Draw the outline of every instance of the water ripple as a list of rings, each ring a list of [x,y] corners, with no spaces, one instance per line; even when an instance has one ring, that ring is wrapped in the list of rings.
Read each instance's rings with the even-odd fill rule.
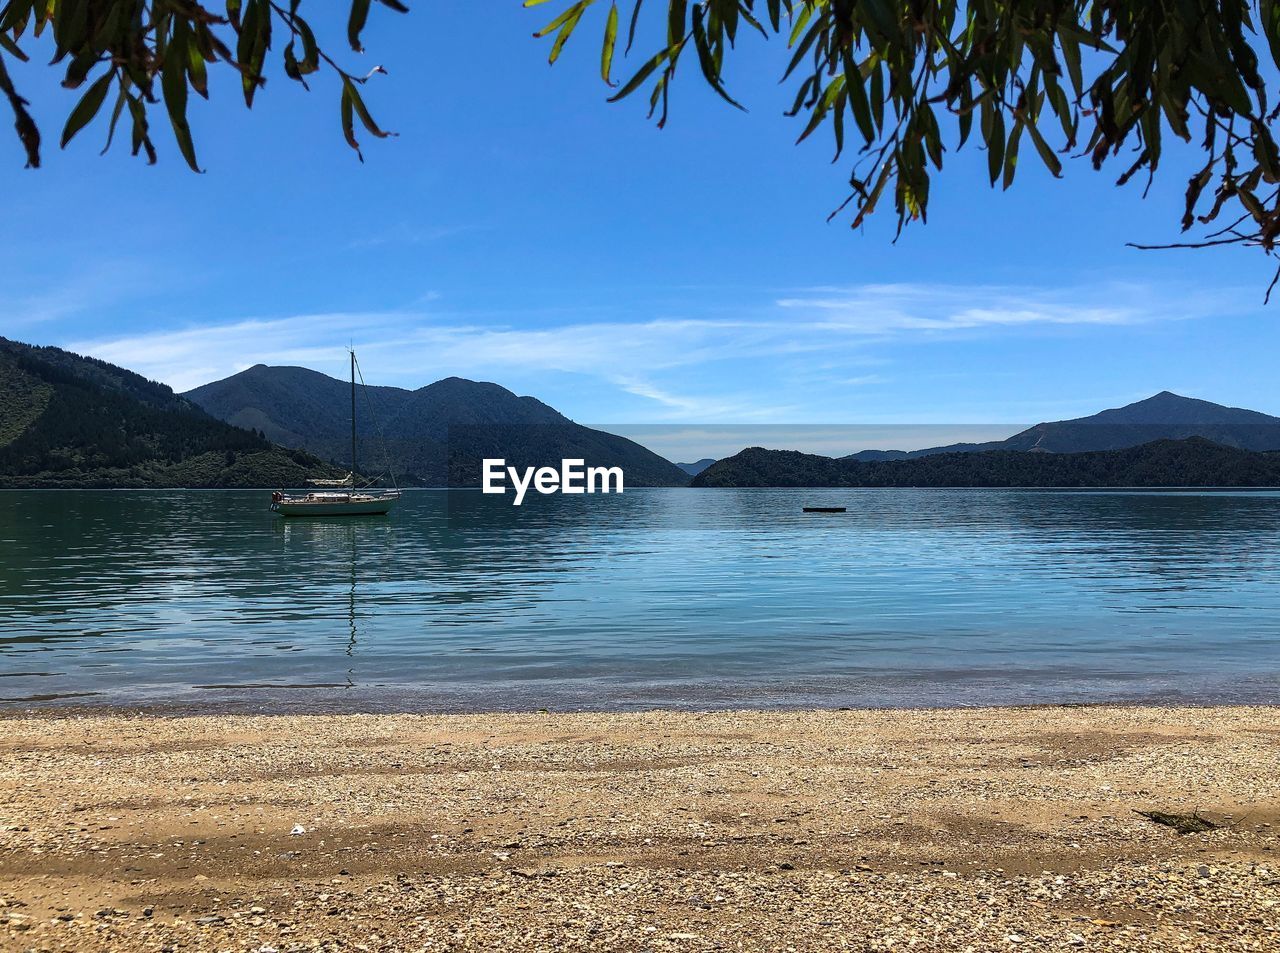
[[[177,702],[192,705],[407,707],[608,707],[739,704],[958,704],[1125,699],[1275,700],[1280,647],[1280,496],[1266,493],[842,490],[633,490],[621,497],[535,499],[520,508],[470,492],[411,491],[390,519],[337,521],[273,519],[258,492],[0,492],[0,666],[7,701]],[[847,505],[845,514],[802,514],[801,505]]]

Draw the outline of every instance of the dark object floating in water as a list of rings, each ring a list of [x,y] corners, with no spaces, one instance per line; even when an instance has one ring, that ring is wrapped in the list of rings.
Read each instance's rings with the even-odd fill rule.
[[[803,512],[810,513],[843,513],[847,511],[845,507],[807,507],[803,507]]]
[[[1172,828],[1180,835],[1185,835],[1204,832],[1219,829],[1221,825],[1207,819],[1194,810],[1191,814],[1176,814],[1157,811],[1134,811],[1138,814],[1158,824]]]

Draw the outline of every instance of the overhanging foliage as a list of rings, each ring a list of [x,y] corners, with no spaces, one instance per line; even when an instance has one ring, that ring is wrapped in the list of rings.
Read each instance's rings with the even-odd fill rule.
[[[851,155],[850,193],[840,206],[855,228],[891,196],[899,227],[927,216],[931,188],[948,152],[978,138],[987,150],[990,182],[1008,188],[1028,153],[1058,176],[1066,157],[1084,157],[1097,169],[1114,168],[1118,184],[1156,175],[1170,136],[1202,155],[1187,185],[1181,228],[1203,230],[1184,245],[1249,244],[1273,254],[1280,231],[1280,156],[1274,132],[1280,104],[1270,100],[1280,69],[1280,4],[1274,0],[1005,0],[622,0],[527,0],[526,6],[550,4],[556,12],[537,36],[549,37],[553,63],[573,35],[594,19],[601,37],[600,71],[614,101],[645,94],[660,126],[667,118],[677,68],[684,61],[728,103],[738,107],[726,75],[729,55],[746,35],[782,38],[787,48],[778,73],[795,88],[791,113],[801,123],[799,140],[825,129],[838,156]],[[209,68],[217,64],[238,74],[246,106],[263,85],[275,50],[280,71],[303,85],[324,69],[338,81],[342,136],[358,153],[357,124],[376,138],[389,135],[372,117],[360,93],[370,75],[351,72],[328,53],[301,12],[302,0],[230,0],[216,9],[188,0],[6,0],[0,6],[0,92],[9,102],[29,166],[41,161],[41,134],[6,66],[7,58],[26,58],[44,32],[50,35],[65,87],[84,90],[64,123],[59,142],[65,146],[110,102],[109,141],[127,115],[133,152],[156,160],[150,121],[153,107],[162,105],[179,150],[192,169],[199,169],[187,112],[189,92],[208,97]],[[349,0],[347,43],[356,52],[373,0]],[[376,0],[383,7],[405,13],[402,0]],[[623,73],[618,62],[635,53],[634,67]]]
[[[962,148],[976,130],[987,151],[990,181],[1009,188],[1028,141],[1035,156],[1056,176],[1067,156],[1087,157],[1097,170],[1114,163],[1119,184],[1156,174],[1169,136],[1200,148],[1204,162],[1188,183],[1181,228],[1219,223],[1196,244],[1254,244],[1272,253],[1280,230],[1280,156],[1273,131],[1280,107],[1269,98],[1280,68],[1280,3],[1180,0],[710,0],[631,1],[623,12],[614,0],[574,0],[536,35],[553,37],[552,62],[592,8],[603,8],[602,78],[611,85],[616,49],[631,53],[651,18],[665,34],[655,48],[638,49],[639,65],[619,84],[612,101],[647,91],[651,116],[665,123],[677,67],[686,58],[720,96],[737,107],[725,75],[728,54],[744,35],[785,35],[789,56],[780,74],[796,88],[791,113],[802,123],[800,141],[825,127],[833,138],[836,156],[855,151],[846,207],[855,228],[891,194],[900,227],[927,214],[931,186],[949,148]],[[530,7],[549,0],[525,0]]]
[[[53,39],[53,64],[64,64],[62,87],[85,90],[64,124],[59,142],[64,148],[100,111],[109,99],[112,103],[106,148],[110,146],[121,119],[128,115],[132,152],[157,161],[149,120],[150,108],[162,102],[180,152],[192,170],[200,171],[187,113],[189,91],[208,98],[209,66],[219,64],[238,73],[246,107],[266,81],[269,54],[285,36],[281,65],[285,75],[306,87],[310,76],[327,67],[339,81],[341,129],[348,144],[359,153],[355,120],[379,139],[390,135],[373,120],[359,89],[381,66],[361,76],[346,70],[321,47],[308,20],[301,14],[301,0],[228,0],[221,10],[186,0],[6,0],[0,8],[0,90],[14,111],[16,129],[31,168],[41,165],[41,134],[5,64],[5,55],[27,60],[26,46],[34,46],[47,31]],[[352,51],[362,52],[361,37],[373,0],[350,0],[347,39]],[[409,10],[401,0],[377,0],[383,6],[402,13]]]

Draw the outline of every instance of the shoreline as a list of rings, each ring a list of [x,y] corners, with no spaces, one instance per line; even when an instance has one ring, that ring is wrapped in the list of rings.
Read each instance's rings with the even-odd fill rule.
[[[21,703],[0,703],[0,723],[25,720],[126,719],[152,719],[160,721],[184,719],[347,718],[499,718],[657,716],[715,716],[877,714],[940,714],[976,712],[1004,713],[1067,710],[1195,711],[1200,710],[1276,710],[1280,719],[1280,702],[1178,699],[1017,702],[1002,704],[953,704],[817,705],[801,703],[752,706],[743,705],[602,707],[418,708],[323,707],[288,709],[265,704],[258,708],[169,703],[80,703],[74,699],[100,694],[92,692],[35,700],[25,707]]]
[[[1085,704],[996,708],[684,711],[495,714],[173,715],[53,709],[0,715],[0,950],[300,950],[611,949],[983,950],[992,949],[1260,950],[1280,948],[1280,706],[1174,707]],[[1220,827],[1184,836],[1135,813],[1140,810],[1199,814]]]
[[[1280,703],[1280,670],[1256,670],[1246,674],[1222,672],[1174,682],[1130,676],[1127,691],[1109,673],[1065,672],[1055,680],[1019,672],[993,682],[986,670],[967,673],[957,671],[910,679],[795,677],[775,682],[696,678],[673,681],[637,681],[625,690],[588,679],[480,680],[441,684],[258,683],[175,686],[146,685],[122,691],[100,691],[90,686],[68,686],[69,691],[7,696],[0,689],[0,720],[38,713],[175,717],[220,716],[469,715],[597,715],[661,713],[949,711],[1089,707],[1130,708],[1207,708],[1262,707]],[[18,672],[16,678],[43,679],[43,672]]]
[[[902,703],[852,705],[816,704],[806,700],[753,705],[737,703],[715,704],[654,704],[532,707],[517,703],[508,707],[456,706],[431,707],[391,703],[370,705],[368,698],[354,699],[347,705],[304,701],[289,704],[287,698],[302,689],[287,689],[282,697],[264,698],[261,702],[155,703],[95,702],[87,701],[100,693],[90,692],[36,699],[0,700],[0,724],[25,720],[132,719],[179,720],[183,719],[340,718],[500,718],[654,716],[692,717],[713,716],[884,714],[948,714],[972,712],[1026,712],[1083,710],[1188,711],[1221,709],[1248,710],[1280,709],[1280,701],[1256,700],[1262,697],[1195,699],[1166,697],[1002,703]]]

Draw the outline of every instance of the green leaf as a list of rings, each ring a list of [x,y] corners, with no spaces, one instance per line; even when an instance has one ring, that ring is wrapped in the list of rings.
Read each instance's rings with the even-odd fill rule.
[[[1273,0],[1260,0],[1260,27],[1268,43],[1274,62],[1280,63],[1280,5]]]
[[[1007,190],[1011,185],[1014,179],[1021,136],[1026,124],[1021,120],[1016,120],[1005,150],[1003,172],[1003,188]]]
[[[319,45],[309,24],[302,17],[295,17],[291,23],[297,31],[303,45],[303,58],[297,62],[298,72],[304,76],[318,70],[320,61],[319,54]]]
[[[156,152],[149,136],[149,126],[146,114],[145,104],[139,96],[131,94],[126,98],[133,122],[132,135],[132,155],[138,155],[140,151],[145,151],[149,165],[156,163]]]
[[[983,122],[983,130],[988,150],[988,169],[992,186],[1000,176],[1004,161],[1005,141],[1003,116],[999,109],[991,107],[989,113],[984,103]]]
[[[1268,130],[1260,123],[1255,123],[1252,132],[1254,138],[1253,149],[1254,155],[1268,183],[1273,184],[1280,180],[1280,156],[1277,151],[1277,146]]]
[[[668,44],[673,46],[682,40],[685,35],[685,23],[687,16],[687,0],[668,0]]]
[[[1048,144],[1034,122],[1028,122],[1025,128],[1042,160],[1046,166],[1055,177],[1060,177],[1062,170],[1061,161]]]
[[[14,57],[23,62],[27,62],[29,58],[14,41],[9,37],[7,33],[0,32],[0,47]]]
[[[242,88],[246,106],[251,107],[254,96],[261,81],[261,66],[265,53],[264,37],[269,42],[271,12],[262,0],[247,0],[241,12],[241,26],[237,41],[236,57],[241,69]],[[141,81],[135,80],[141,86]]]
[[[191,86],[198,94],[207,99],[208,95],[208,83],[206,62],[199,48],[195,42],[187,41],[187,72]]]
[[[615,102],[628,96],[637,88],[664,62],[669,58],[671,52],[669,48],[664,48],[643,64],[640,68],[622,88],[621,90],[609,98],[608,102]]]
[[[874,56],[867,59],[871,69],[869,74],[870,84],[869,99],[872,110],[874,127],[879,128],[884,128],[884,109],[885,103],[884,80],[884,72],[878,59]]]
[[[102,106],[115,74],[114,69],[105,73],[88,88],[68,117],[61,136],[60,147],[64,148],[79,131],[92,120]]]
[[[105,155],[111,146],[118,123],[128,98],[127,87],[127,80],[121,82],[120,88],[108,127],[108,134],[101,155]]]
[[[601,75],[604,82],[611,87],[616,85],[611,78],[611,67],[616,45],[618,22],[618,10],[616,2],[611,4],[606,21],[601,60]]]
[[[192,136],[186,115],[188,98],[187,73],[187,52],[189,33],[186,20],[180,17],[174,20],[174,31],[167,50],[161,73],[162,93],[173,131],[181,153],[191,169],[197,172],[201,171],[197,163]]]
[[[1265,208],[1253,193],[1244,189],[1237,191],[1237,197],[1241,203],[1258,224],[1266,224],[1267,214]]]
[[[349,99],[351,106],[365,128],[373,135],[378,138],[386,138],[396,134],[381,129],[373,119],[365,105],[357,87],[351,80],[344,77],[344,96]]]
[[[359,160],[363,163],[363,156],[354,134],[354,111],[350,93],[352,86],[349,82],[344,82],[341,97],[340,112],[342,129],[345,140],[352,149],[356,151]]]
[[[558,30],[573,18],[581,14],[585,7],[594,0],[578,0],[573,4],[564,10],[545,26],[533,34],[534,38],[540,39]]]
[[[891,161],[885,161],[882,165],[875,184],[860,204],[859,210],[851,225],[851,229],[857,229],[869,215],[873,214],[886,185],[892,173],[894,167]]]
[[[719,73],[719,68],[704,26],[703,9],[701,5],[695,5],[692,20],[692,34],[701,69],[706,81],[719,96],[730,104],[745,111],[744,107],[730,96],[724,86]]]
[[[634,41],[643,0],[634,0],[634,4],[628,30],[628,40],[624,52],[629,53],[633,45]]]
[[[292,40],[286,45],[283,55],[283,65],[286,75],[290,78],[297,81],[305,83],[296,56],[294,44]]]
[[[844,73],[845,83],[849,94],[848,101],[856,122],[865,142],[869,145],[875,140],[876,132],[872,119],[870,104],[868,99],[865,81],[861,66],[852,62],[852,57],[846,54]]]
[[[899,39],[901,32],[900,9],[896,0],[860,0],[857,7],[860,13],[864,8],[868,14],[869,23],[864,21],[865,26],[874,27],[874,31],[880,35],[875,38],[879,41]]]
[[[580,0],[573,12],[562,24],[552,46],[548,62],[553,64],[558,58],[565,44],[582,18],[587,7],[594,0]]]
[[[371,3],[371,0],[351,0],[351,6],[348,20],[347,33],[351,49],[356,52],[365,52],[361,44],[360,37],[366,23]]]
[[[1079,45],[1078,41],[1060,35],[1059,40],[1062,53],[1067,66],[1067,70],[1074,94],[1078,97],[1083,94],[1083,78]]]
[[[84,81],[95,65],[101,60],[96,49],[90,48],[76,54],[68,66],[62,86],[68,89],[78,88]]]
[[[826,21],[820,20],[811,27],[798,44],[793,42],[794,51],[791,59],[783,74],[783,80],[788,79],[816,41],[825,34]]]

